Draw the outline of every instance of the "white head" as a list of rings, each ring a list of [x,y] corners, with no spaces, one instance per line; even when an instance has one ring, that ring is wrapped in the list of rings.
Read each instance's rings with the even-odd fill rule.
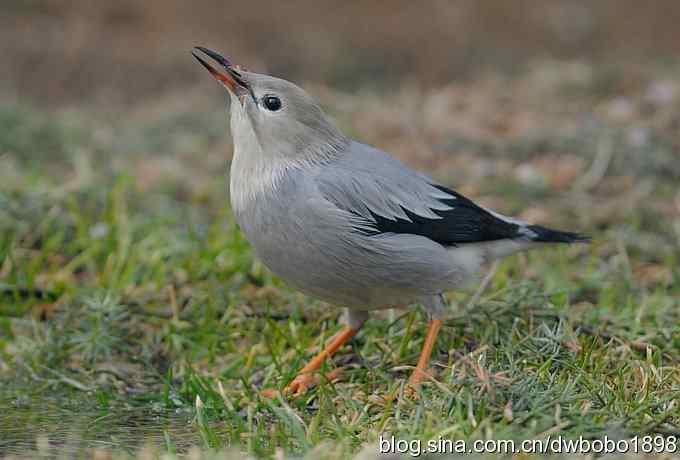
[[[225,73],[215,70],[194,52],[194,55],[229,92],[231,100],[231,125],[236,155],[259,155],[266,161],[314,162],[322,160],[345,146],[347,141],[344,135],[326,116],[315,100],[303,90],[291,82],[271,76],[249,72],[234,67],[231,62],[219,54],[198,46],[195,50],[201,51],[219,63]]]
[[[275,190],[279,179],[291,168],[300,168],[325,162],[342,151],[349,141],[327,117],[314,99],[299,87],[285,80],[266,75],[249,72],[234,67],[229,60],[217,53],[202,47],[196,47],[192,55],[228,90],[231,101],[231,128],[234,145],[234,158],[232,162],[230,184],[232,207],[237,211],[244,209],[260,194]],[[198,50],[218,62],[222,71],[215,70],[198,55]]]

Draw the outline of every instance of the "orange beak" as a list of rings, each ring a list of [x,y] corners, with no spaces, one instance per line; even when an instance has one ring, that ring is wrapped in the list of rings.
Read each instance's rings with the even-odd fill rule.
[[[213,77],[224,85],[234,94],[239,95],[246,93],[251,93],[249,85],[243,78],[239,72],[234,68],[229,60],[218,53],[200,46],[193,49],[191,54],[210,72]],[[199,51],[216,61],[226,71],[223,73],[215,69],[197,54]]]

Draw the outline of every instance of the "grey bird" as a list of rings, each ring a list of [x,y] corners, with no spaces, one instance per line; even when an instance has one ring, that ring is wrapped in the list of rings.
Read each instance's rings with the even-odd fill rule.
[[[409,168],[387,153],[349,138],[326,116],[316,101],[302,89],[289,81],[240,69],[219,53],[197,46],[192,54],[228,91],[230,98],[230,119],[234,148],[230,179],[230,199],[235,218],[260,259],[276,275],[301,292],[334,305],[346,308],[347,326],[297,376],[285,389],[286,393],[302,394],[319,379],[312,374],[320,369],[324,361],[355,335],[372,310],[419,304],[427,310],[431,318],[422,354],[406,387],[415,392],[423,379],[445,310],[443,292],[458,288],[476,277],[483,264],[546,243],[572,243],[589,241],[587,237],[574,233],[554,230],[507,217],[478,205],[464,196]],[[218,70],[206,62],[200,52],[218,63]]]

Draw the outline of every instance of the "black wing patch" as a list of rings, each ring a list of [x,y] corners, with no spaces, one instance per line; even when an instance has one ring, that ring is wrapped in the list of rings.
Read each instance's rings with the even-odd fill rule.
[[[383,217],[371,211],[372,221],[368,227],[357,228],[357,231],[370,235],[376,235],[384,233],[414,234],[424,236],[445,246],[455,246],[461,243],[470,243],[522,237],[519,225],[500,219],[462,195],[443,186],[431,184],[436,188],[452,197],[438,200],[452,208],[448,210],[431,210],[439,219],[424,217],[416,214],[407,209],[402,208],[408,219],[399,218],[391,219]]]

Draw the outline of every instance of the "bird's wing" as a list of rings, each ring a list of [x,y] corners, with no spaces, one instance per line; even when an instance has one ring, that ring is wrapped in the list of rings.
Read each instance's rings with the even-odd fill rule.
[[[328,166],[317,176],[318,188],[327,200],[350,214],[354,230],[367,235],[379,235],[385,233],[396,233],[421,235],[445,246],[455,246],[466,243],[476,243],[508,239],[524,239],[530,241],[559,242],[570,242],[579,240],[579,235],[551,230],[506,217],[477,205],[469,199],[458,193],[436,183],[431,179],[410,169],[394,158],[374,148],[353,142],[346,154]]]

